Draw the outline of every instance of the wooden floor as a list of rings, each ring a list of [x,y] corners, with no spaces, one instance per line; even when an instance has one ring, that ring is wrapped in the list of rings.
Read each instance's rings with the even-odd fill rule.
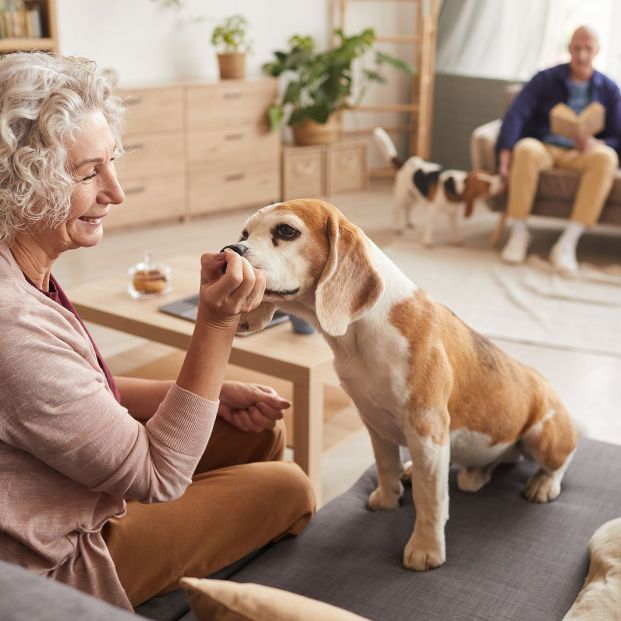
[[[123,272],[142,258],[145,250],[150,250],[158,261],[177,255],[208,250],[215,251],[238,239],[245,220],[255,209],[250,209],[222,215],[214,215],[188,223],[177,223],[145,229],[106,233],[104,240],[97,247],[66,253],[59,259],[54,273],[65,288]],[[621,401],[621,362],[619,358],[554,350],[538,346],[513,343],[500,343],[505,350],[539,370],[550,379],[572,411],[578,411],[589,418],[590,436],[621,444],[621,417],[618,412]],[[326,397],[323,478],[323,499],[327,501],[351,485],[373,460],[370,443],[350,401],[339,388],[335,377],[334,386],[327,388]],[[179,354],[176,350],[95,326],[90,326],[102,352],[116,373],[147,372],[151,374],[164,373],[172,377],[179,364]],[[393,235],[390,229],[391,189],[389,183],[381,182],[362,193],[335,196],[332,200],[349,218],[364,229],[380,246]],[[612,248],[618,258],[619,237],[604,244],[595,236],[587,236],[581,242],[582,251],[589,254],[589,261],[607,260],[605,248]],[[496,217],[492,214],[478,214],[464,224],[463,232],[467,235],[487,236],[493,229]],[[535,235],[534,247],[546,252],[559,232],[542,230]],[[269,377],[249,377],[243,369],[230,368],[227,376],[231,378],[258,380],[273,384]],[[276,387],[286,395],[291,388],[281,381]]]

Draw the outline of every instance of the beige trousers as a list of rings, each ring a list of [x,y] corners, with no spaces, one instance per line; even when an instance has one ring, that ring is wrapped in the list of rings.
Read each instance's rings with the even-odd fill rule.
[[[115,565],[120,580],[132,604],[136,606],[157,594],[176,588],[178,579],[184,576],[205,577],[243,557],[273,540],[302,531],[314,513],[315,499],[309,479],[296,464],[282,462],[285,439],[284,425],[278,424],[275,430],[256,433],[240,431],[218,417],[207,448],[195,472],[194,480],[181,498],[169,502],[149,504],[128,501],[126,515],[121,518],[113,518],[104,526],[103,535]]]
[[[597,222],[611,188],[618,165],[618,154],[608,145],[599,145],[585,152],[574,149],[565,149],[543,143],[533,138],[524,138],[514,145],[510,176],[508,208],[507,212],[509,217],[519,220],[526,219],[532,210],[541,171],[555,167],[581,172],[581,178],[570,218],[574,221],[589,227]]]

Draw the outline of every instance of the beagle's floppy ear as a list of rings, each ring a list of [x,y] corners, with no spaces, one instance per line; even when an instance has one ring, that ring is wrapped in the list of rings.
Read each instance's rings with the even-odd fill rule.
[[[339,336],[345,334],[349,325],[367,313],[375,304],[383,292],[384,286],[382,278],[371,262],[363,235],[355,226],[339,215],[330,213],[328,217],[327,232],[329,246],[328,257],[316,288],[315,299],[316,315],[322,329],[331,336]]]
[[[258,307],[247,313],[242,313],[239,323],[237,331],[238,334],[249,333],[258,331],[265,327],[272,318],[277,308],[273,303],[263,302]]]

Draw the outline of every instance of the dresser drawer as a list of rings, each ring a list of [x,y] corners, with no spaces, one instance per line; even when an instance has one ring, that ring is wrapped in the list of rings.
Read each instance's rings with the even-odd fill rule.
[[[105,220],[104,226],[111,229],[133,224],[143,225],[154,222],[166,220],[179,219],[186,215],[185,192],[185,178],[184,174],[146,178],[136,178],[122,182],[122,186],[125,192],[126,198],[123,204],[111,207],[111,211]]]
[[[161,88],[137,89],[120,90],[119,94],[124,100],[126,107],[126,115],[125,134],[167,131],[182,131],[184,127],[183,100],[183,89],[179,87],[165,87]]]
[[[283,157],[283,200],[288,200],[294,198],[310,198],[325,195],[326,191],[325,182],[326,153],[324,149],[305,148],[298,149],[285,149]]]
[[[163,175],[169,175],[175,173],[183,173],[185,169],[184,138],[182,133],[142,134],[125,137],[125,154],[118,160],[116,168],[120,179],[128,179],[136,177]]]
[[[360,143],[349,146],[334,146],[328,150],[328,157],[327,194],[342,192],[363,190],[366,186],[367,180],[367,158],[365,145]]]
[[[225,160],[230,161],[233,166],[243,161],[249,163],[257,159],[270,159],[277,163],[280,156],[280,135],[276,132],[261,131],[256,128],[248,126],[235,128],[208,130],[197,130],[188,134],[187,148],[188,164],[191,170],[221,163]]]
[[[277,80],[267,79],[247,82],[234,80],[229,80],[212,85],[188,88],[186,92],[187,102],[187,128],[191,131],[198,129],[234,128],[246,126],[261,128],[267,128],[266,111],[269,105],[277,98]]]
[[[245,166],[209,167],[202,170],[195,170],[189,177],[189,190],[190,210],[192,214],[204,213],[245,206],[262,206],[277,201],[280,193],[280,181],[277,161],[268,161],[256,160],[250,165]]]

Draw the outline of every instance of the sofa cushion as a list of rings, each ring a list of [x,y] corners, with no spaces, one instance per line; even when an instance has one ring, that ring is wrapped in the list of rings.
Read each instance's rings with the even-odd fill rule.
[[[111,605],[51,579],[37,575],[19,566],[0,561],[0,620],[5,621],[63,621],[85,619],[92,621],[136,621],[137,617],[129,612]]]
[[[573,603],[583,583],[588,565],[588,541],[603,522],[621,515],[621,447],[583,439],[566,474],[561,495],[553,503],[538,505],[525,502],[520,493],[536,466],[529,462],[497,469],[489,485],[473,495],[456,489],[454,471],[450,477],[450,519],[447,524],[447,563],[436,570],[420,573],[408,571],[401,566],[402,550],[411,532],[414,515],[409,489],[400,509],[375,513],[366,510],[367,497],[377,484],[372,468],[349,490],[324,507],[300,536],[275,544],[231,578],[236,581],[257,583],[280,588],[336,605],[377,621],[397,621],[420,618],[429,621],[513,620],[537,621],[562,618]]]
[[[612,620],[621,616],[621,517],[606,523],[598,528],[589,543],[590,559],[589,571],[584,586],[566,617],[563,621],[581,621]]]
[[[366,621],[364,618],[333,606],[282,590],[255,584],[240,584],[229,581],[189,578],[184,578],[181,583],[187,594],[193,611],[199,621],[317,621]]]

